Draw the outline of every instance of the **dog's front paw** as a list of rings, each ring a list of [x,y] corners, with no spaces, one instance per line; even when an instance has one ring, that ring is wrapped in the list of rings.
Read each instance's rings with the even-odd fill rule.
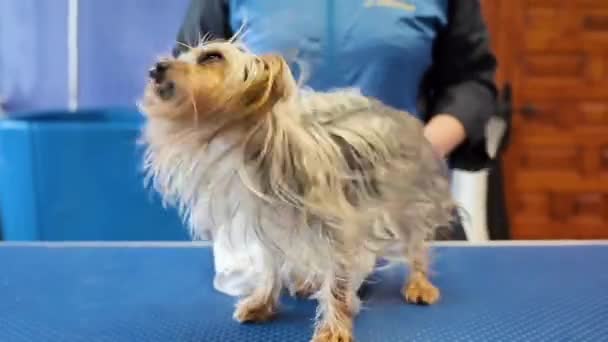
[[[432,284],[425,276],[420,275],[416,275],[411,279],[403,290],[403,294],[406,300],[411,303],[417,304],[421,304],[426,305],[433,304],[438,301],[440,297],[440,293],[439,289]]]
[[[313,337],[312,342],[353,342],[354,340],[351,329],[332,328],[328,326],[326,326],[318,329]]]
[[[242,300],[238,303],[233,316],[235,320],[241,323],[258,323],[267,321],[271,319],[276,315],[277,311],[276,305],[267,301],[260,300],[257,298],[253,298],[249,297]]]

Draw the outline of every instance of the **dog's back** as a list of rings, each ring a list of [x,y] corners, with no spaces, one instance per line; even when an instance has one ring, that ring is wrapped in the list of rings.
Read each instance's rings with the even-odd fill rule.
[[[342,229],[357,230],[350,234],[354,239],[379,252],[387,242],[399,241],[407,245],[409,240],[422,241],[433,238],[438,228],[449,226],[455,217],[455,205],[451,196],[445,162],[438,156],[424,136],[422,123],[410,114],[391,108],[351,90],[340,90],[326,93],[313,92],[300,95],[294,111],[294,103],[285,111],[301,113],[296,126],[302,130],[295,133],[286,133],[292,140],[273,147],[277,150],[284,149],[281,154],[275,153],[272,146],[266,150],[257,167],[262,192],[301,210],[307,221],[325,222],[326,229]],[[271,172],[278,162],[282,165],[275,172]],[[284,115],[278,107],[276,116]],[[336,234],[322,232],[329,237]]]
[[[348,184],[349,192],[357,199],[357,195],[371,194],[370,198],[358,198],[362,210],[374,208],[383,222],[379,225],[371,225],[371,241],[378,239],[392,239],[405,240],[432,239],[437,228],[449,226],[455,217],[455,207],[449,187],[447,165],[434,150],[423,134],[423,125],[419,120],[409,114],[386,106],[377,101],[370,100],[368,108],[355,109],[350,117],[346,117],[327,123],[327,128],[332,131],[343,152],[353,175],[358,176]]]

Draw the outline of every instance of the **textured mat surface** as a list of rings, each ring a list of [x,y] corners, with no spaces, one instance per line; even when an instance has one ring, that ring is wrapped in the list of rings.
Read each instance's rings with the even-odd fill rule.
[[[210,250],[202,248],[80,248],[0,247],[0,342],[32,341],[145,342],[190,341],[221,342],[232,341],[308,341],[311,334],[315,302],[285,299],[282,313],[276,321],[263,325],[240,326],[232,320],[233,299],[215,292],[212,287],[212,264]],[[435,306],[421,307],[404,304],[398,293],[405,274],[397,269],[378,274],[366,293],[366,306],[356,320],[356,341],[385,342],[420,341],[608,341],[608,246],[563,247],[473,247],[437,249],[435,282],[443,291],[442,301]]]

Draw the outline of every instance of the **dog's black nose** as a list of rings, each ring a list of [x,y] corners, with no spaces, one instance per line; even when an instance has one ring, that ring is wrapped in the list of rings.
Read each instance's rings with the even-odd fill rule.
[[[149,70],[149,77],[155,81],[155,82],[160,83],[164,80],[166,72],[167,71],[169,67],[169,63],[167,62],[158,62],[154,67]]]

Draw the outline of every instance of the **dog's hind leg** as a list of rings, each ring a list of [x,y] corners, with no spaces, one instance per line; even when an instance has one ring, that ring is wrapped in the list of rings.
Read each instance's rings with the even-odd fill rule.
[[[440,296],[440,292],[438,288],[432,284],[429,278],[429,253],[428,248],[425,244],[423,238],[415,238],[415,237],[409,241],[406,250],[406,256],[410,264],[410,273],[407,281],[402,291],[403,296],[407,302],[417,304],[425,304],[423,305],[433,304],[439,300]]]

